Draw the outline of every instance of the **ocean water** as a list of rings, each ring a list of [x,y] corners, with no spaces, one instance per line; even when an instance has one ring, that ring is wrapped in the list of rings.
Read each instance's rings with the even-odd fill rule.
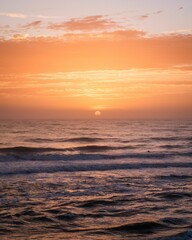
[[[152,121],[99,120],[61,121],[56,120],[52,121],[0,121],[0,239],[5,240],[15,239],[44,240],[48,239],[93,240],[155,239],[172,240],[192,239],[192,127],[190,121]]]

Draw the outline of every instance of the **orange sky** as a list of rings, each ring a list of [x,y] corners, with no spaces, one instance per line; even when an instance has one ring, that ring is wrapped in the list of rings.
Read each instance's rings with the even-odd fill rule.
[[[88,118],[94,116],[95,110],[101,110],[103,118],[190,118],[192,110],[192,36],[190,32],[184,33],[180,31],[153,34],[141,29],[123,26],[114,18],[103,15],[95,15],[78,18],[72,18],[65,21],[47,22],[46,31],[54,31],[53,35],[45,34],[42,29],[43,21],[38,19],[12,27],[7,27],[7,31],[1,25],[0,48],[0,118],[39,118],[44,117],[49,118]],[[150,16],[143,13],[140,18],[146,19]],[[32,29],[36,33],[32,35],[27,32]],[[155,14],[162,14],[159,9]],[[7,33],[13,32],[9,38]],[[58,31],[65,31],[58,35]]]

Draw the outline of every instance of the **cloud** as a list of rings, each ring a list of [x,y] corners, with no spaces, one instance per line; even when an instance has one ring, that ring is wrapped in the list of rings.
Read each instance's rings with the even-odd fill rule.
[[[51,16],[39,14],[40,15],[27,15],[22,13],[12,12],[0,12],[0,16],[3,16],[13,18],[25,18],[30,17],[34,18],[47,19],[52,19],[63,18],[60,16],[61,17],[57,16]]]
[[[10,25],[0,25],[0,31],[3,36],[11,34],[13,34],[13,31]]]
[[[147,34],[143,31],[134,29],[131,29],[127,30],[116,30],[118,31],[107,32],[103,33],[103,36],[108,37],[110,38],[108,39],[120,40],[127,39],[140,38],[145,36]]]
[[[34,21],[27,24],[22,27],[27,28],[35,28],[40,27],[40,26],[42,23],[42,21],[38,20],[36,21]]]
[[[14,34],[12,38],[14,40],[23,40],[28,38],[30,36],[27,34]]]
[[[68,21],[67,21],[60,23],[51,23],[48,27],[49,29],[56,30],[76,31],[86,31],[99,30],[103,30],[111,28],[117,27],[117,23],[110,19],[106,19],[103,15],[98,15],[96,16],[90,16],[83,18],[73,18]]]
[[[149,14],[144,14],[146,15],[141,15],[140,18],[141,20],[145,20],[145,19],[149,18]]]
[[[56,16],[42,15],[30,15],[30,17],[44,19],[56,19],[61,18],[63,17]]]
[[[127,30],[123,30],[109,31],[98,33],[75,33],[68,33],[64,34],[62,38],[59,39],[62,40],[69,42],[91,41],[116,41],[130,39],[134,39],[143,37],[148,35],[143,31],[134,29],[131,29]],[[49,39],[55,39],[53,38],[46,38]]]
[[[185,70],[192,71],[192,64],[182,64],[174,66],[176,69]]]
[[[192,33],[192,28],[187,28],[189,29],[180,29],[173,31],[166,31],[165,34],[170,35],[177,35],[175,34],[179,35],[183,35],[181,34],[186,35],[191,35]]]
[[[150,16],[154,15],[158,15],[164,12],[163,10],[159,10],[151,13],[147,13],[139,16],[140,21],[141,20],[145,20],[149,18]]]
[[[14,18],[27,18],[27,15],[26,15],[22,13],[10,13],[2,12],[1,11],[0,16],[4,16]]]
[[[157,15],[160,14],[164,12],[163,10],[160,10],[158,11],[152,13]]]

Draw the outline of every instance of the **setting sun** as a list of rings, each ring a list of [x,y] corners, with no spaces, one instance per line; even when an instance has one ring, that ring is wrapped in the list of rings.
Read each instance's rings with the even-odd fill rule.
[[[96,111],[95,113],[95,117],[96,115],[97,117],[101,115],[101,112],[100,111]]]

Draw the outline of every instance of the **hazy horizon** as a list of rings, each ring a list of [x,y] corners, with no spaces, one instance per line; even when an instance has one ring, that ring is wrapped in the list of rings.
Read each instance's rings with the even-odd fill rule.
[[[101,116],[95,116],[95,111],[89,110],[79,110],[61,111],[46,109],[24,109],[16,109],[8,111],[7,110],[1,112],[0,120],[192,120],[192,117],[190,112],[184,114],[181,112],[179,116],[178,112],[170,112],[170,110],[160,112],[159,110],[153,110],[144,111],[139,111],[112,110],[113,111],[105,110],[101,110]]]

